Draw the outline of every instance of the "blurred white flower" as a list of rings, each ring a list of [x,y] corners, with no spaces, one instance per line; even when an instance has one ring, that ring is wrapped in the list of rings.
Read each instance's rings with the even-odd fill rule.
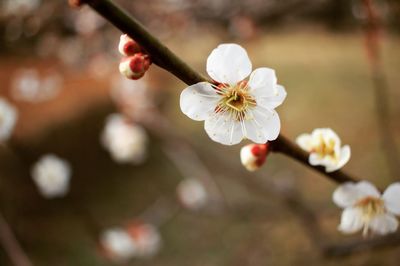
[[[23,101],[32,102],[41,102],[52,99],[57,96],[61,89],[63,80],[61,75],[55,72],[47,75],[43,78],[40,78],[37,70],[31,69],[23,69],[18,71],[13,80],[12,89],[12,95],[14,99]]]
[[[188,178],[182,180],[177,187],[177,192],[178,198],[182,205],[189,209],[196,210],[202,208],[207,202],[207,192],[205,188],[202,183],[198,180],[194,178]]]
[[[268,144],[249,144],[241,148],[240,155],[241,162],[244,167],[249,171],[254,171],[260,168],[264,163],[265,162],[268,151]]]
[[[71,169],[69,163],[52,154],[48,154],[41,157],[33,166],[31,170],[31,174],[33,179],[39,190],[42,195],[47,198],[51,198],[62,197],[66,195],[69,190],[69,186],[71,175]]]
[[[357,183],[346,183],[338,187],[333,194],[333,201],[340,207],[344,209],[338,229],[342,232],[348,234],[357,232],[363,229],[363,235],[366,236],[369,230],[375,233],[382,235],[396,231],[398,227],[398,221],[394,215],[400,216],[400,182],[394,183],[389,186],[381,196],[381,194],[374,185],[366,181],[361,181]]]
[[[326,172],[332,172],[337,170],[344,166],[349,160],[351,155],[351,151],[349,145],[341,146],[341,140],[333,130],[329,128],[318,128],[313,130],[312,134],[302,134],[297,137],[296,141],[299,146],[304,150],[310,153],[309,160],[310,165],[320,165],[325,166]]]
[[[146,79],[142,79],[134,81],[125,78],[120,75],[118,75],[111,80],[111,96],[113,100],[129,117],[139,121],[151,115],[151,110],[155,107],[153,97],[147,85]]]
[[[41,0],[3,0],[0,6],[0,9],[4,15],[16,15],[27,14],[33,11],[40,6],[41,2]]]
[[[183,113],[193,120],[205,121],[205,129],[210,138],[215,141],[227,145],[233,145],[239,143],[242,139],[247,138],[259,144],[276,139],[280,131],[280,120],[275,108],[283,102],[286,96],[286,92],[283,86],[278,85],[275,71],[269,68],[258,68],[252,72],[252,65],[246,51],[240,46],[236,44],[221,44],[210,54],[207,60],[207,71],[209,75],[218,85],[205,82],[201,82],[188,87],[181,93],[180,106]],[[250,75],[249,80],[243,80]]]
[[[105,251],[109,258],[115,261],[125,261],[130,259],[136,255],[137,249],[136,244],[130,235],[127,231],[121,228],[111,228],[101,233],[100,239],[100,243],[102,247]]]
[[[16,123],[18,115],[17,109],[9,103],[5,99],[0,97],[0,142],[2,142],[8,140],[12,133]]]
[[[150,224],[140,223],[135,223],[128,226],[127,231],[131,236],[135,244],[136,248],[136,256],[142,258],[146,258],[154,256],[158,252],[160,248],[162,243],[160,234],[156,227]]]
[[[72,23],[76,32],[83,35],[89,35],[95,33],[105,22],[98,14],[89,8],[82,8],[78,11],[80,12],[75,12],[73,13],[74,15]]]
[[[140,126],[136,124],[130,123],[120,114],[112,114],[107,118],[105,127],[101,138],[103,145],[110,153],[113,159],[120,163],[129,163],[140,164],[146,159],[147,153],[147,146],[148,138],[145,130]]]

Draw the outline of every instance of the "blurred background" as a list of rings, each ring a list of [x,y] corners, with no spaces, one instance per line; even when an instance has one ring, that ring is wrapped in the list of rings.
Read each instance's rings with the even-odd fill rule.
[[[400,258],[400,246],[341,257],[321,255],[321,246],[360,239],[362,235],[344,236],[337,231],[341,211],[330,199],[336,184],[282,155],[271,154],[262,168],[254,173],[247,172],[240,163],[239,153],[241,145],[230,147],[211,142],[203,128],[203,123],[190,120],[179,110],[179,94],[187,85],[153,64],[140,81],[130,81],[120,75],[118,67],[121,56],[118,52],[120,32],[87,7],[72,10],[66,1],[34,0],[0,0],[0,96],[17,108],[18,116],[12,137],[0,146],[0,212],[32,264],[45,266],[82,265],[172,265],[215,266],[230,265],[398,265]],[[390,170],[381,137],[382,119],[399,144],[400,50],[400,2],[396,0],[371,0],[375,17],[371,18],[364,0],[246,0],[197,0],[193,1],[175,0],[118,0],[119,4],[128,10],[174,52],[195,69],[205,74],[206,57],[219,43],[234,42],[245,47],[253,63],[253,68],[265,66],[275,69],[280,83],[285,86],[289,96],[277,110],[282,122],[282,133],[293,139],[300,134],[318,127],[331,127],[352,150],[352,157],[345,170],[382,188],[399,179]],[[71,175],[66,195],[49,198],[32,178],[32,166],[45,154],[54,154],[68,163]],[[130,119],[117,122],[133,127],[140,141],[134,145],[136,157],[130,161],[119,158],[111,140],[114,135],[106,132],[111,120],[109,114],[123,112]],[[378,78],[384,79],[385,106],[390,109],[387,118],[383,119],[377,111],[376,65],[380,66]],[[143,253],[120,255],[119,251],[129,249],[123,239],[124,234],[142,239]],[[4,248],[0,248],[0,265],[15,265]]]

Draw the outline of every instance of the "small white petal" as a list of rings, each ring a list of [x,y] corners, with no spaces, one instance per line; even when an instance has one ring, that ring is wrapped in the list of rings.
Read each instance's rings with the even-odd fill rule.
[[[323,158],[317,154],[315,153],[311,153],[309,156],[309,164],[314,166],[318,165],[322,165],[324,164],[323,162]]]
[[[353,206],[356,202],[365,197],[370,196],[376,197],[380,197],[380,193],[370,182],[366,181],[361,181],[357,183],[347,182],[341,185],[334,191],[333,196],[333,202],[340,207],[345,208],[351,206]]]
[[[369,226],[373,231],[381,235],[391,233],[396,231],[398,227],[398,222],[396,218],[393,215],[389,214],[383,214],[373,218],[370,223]]]
[[[260,105],[265,108],[271,110],[275,109],[277,107],[282,104],[285,99],[287,95],[286,91],[284,87],[280,85],[276,85],[276,93],[274,96],[266,97],[262,97],[258,99],[257,100],[257,104]]]
[[[396,183],[391,184],[385,191],[382,197],[385,202],[385,206],[388,211],[396,215],[400,215],[400,182],[396,182]]]
[[[270,111],[264,109],[257,106],[252,111],[253,118],[256,124],[259,128],[266,140],[269,141],[275,140],[278,136],[280,132],[280,127],[281,127],[278,113],[274,110]],[[250,135],[248,137],[256,143],[257,139],[252,139]]]
[[[188,87],[182,91],[180,98],[180,107],[183,113],[192,119],[197,121],[201,121],[206,119],[211,113],[214,113],[214,111],[220,98],[215,89],[208,83],[204,82],[201,82]]]
[[[338,161],[331,165],[327,165],[326,170],[327,173],[332,172],[340,169],[341,168],[349,161],[351,154],[350,146],[346,145],[342,147],[340,151],[340,157],[338,160]]]
[[[304,150],[309,152],[312,148],[311,135],[305,133],[300,135],[296,138],[296,143]]]
[[[252,141],[258,144],[263,144],[267,142],[268,140],[267,135],[264,134],[263,129],[263,125],[256,123],[254,119],[247,119],[249,120],[245,120],[244,123],[246,130],[246,137]]]
[[[346,208],[343,212],[341,217],[341,221],[339,226],[338,229],[343,233],[349,234],[354,233],[360,230],[364,225],[362,218],[362,214],[360,210],[357,208]]]
[[[254,70],[250,76],[248,84],[250,88],[251,92],[256,98],[263,97],[272,97],[277,95],[277,80],[275,72],[273,69],[267,68],[263,67],[265,68],[258,68]]]
[[[246,50],[239,45],[235,44],[221,44],[216,48],[212,51],[207,60],[207,72],[212,79],[218,82],[223,83],[227,83],[233,85],[240,81],[244,79],[251,73],[252,65],[247,53]]]
[[[204,126],[207,133],[212,140],[220,143],[226,145],[233,145],[237,144],[242,140],[244,136],[242,130],[241,124],[232,118],[227,114],[215,114],[205,120],[205,124]]]

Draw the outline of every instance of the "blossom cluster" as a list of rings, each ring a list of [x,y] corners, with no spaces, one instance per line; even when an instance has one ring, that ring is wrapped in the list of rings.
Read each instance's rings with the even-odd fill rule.
[[[124,56],[121,60],[119,66],[120,73],[129,79],[133,79],[135,80],[139,79],[144,76],[145,73],[149,68],[152,63],[150,57],[140,46],[137,42],[132,39],[126,34],[121,35],[119,44],[118,49],[120,53]]]

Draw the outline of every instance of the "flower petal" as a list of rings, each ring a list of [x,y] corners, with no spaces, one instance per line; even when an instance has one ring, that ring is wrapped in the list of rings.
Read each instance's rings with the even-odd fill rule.
[[[351,153],[350,148],[348,145],[346,145],[342,147],[340,151],[340,157],[337,162],[331,164],[326,166],[326,172],[333,172],[340,169],[341,168],[349,161]]]
[[[371,230],[381,235],[391,233],[396,231],[398,227],[398,220],[392,215],[387,213],[374,217],[371,221],[369,225],[371,229]]]
[[[396,215],[400,215],[400,182],[396,182],[396,183],[391,184],[385,191],[382,197],[385,202],[385,206],[388,211]]]
[[[309,134],[304,133],[300,135],[296,138],[296,143],[304,150],[309,152],[312,148],[311,135]]]
[[[357,208],[346,208],[342,213],[340,225],[338,226],[338,230],[342,232],[342,233],[349,234],[354,233],[360,230],[364,225],[362,218],[362,212]]]
[[[244,79],[251,73],[252,65],[247,53],[246,50],[239,45],[235,44],[221,44],[216,48],[212,51],[207,60],[207,72],[211,78],[218,82],[223,83],[227,83],[233,85],[240,81]]]
[[[277,95],[277,90],[276,86],[277,84],[277,80],[275,72],[275,70],[268,68],[263,67],[265,68],[258,68],[254,70],[250,76],[248,84],[250,88],[251,92],[256,98],[263,97],[272,97]]]
[[[258,98],[256,96],[256,101],[258,106],[259,105],[267,109],[272,110],[282,104],[285,99],[287,95],[286,91],[284,87],[280,85],[276,85],[276,94],[272,96],[267,97],[263,96]]]
[[[256,107],[251,111],[250,116],[254,123],[260,131],[262,136],[263,136],[262,140],[266,140],[269,141],[274,140],[278,137],[280,130],[281,125],[278,113],[274,110],[270,111],[260,107]],[[251,134],[247,134],[248,138],[254,141],[258,140]],[[256,142],[259,143],[261,142]]]
[[[367,181],[361,181],[357,183],[347,182],[341,185],[334,191],[333,196],[333,202],[340,207],[345,208],[351,206],[353,206],[356,202],[365,197],[370,196],[377,197],[381,197],[379,192],[374,185]]]
[[[197,121],[201,121],[206,119],[211,113],[213,113],[220,97],[212,87],[209,83],[201,82],[190,86],[183,90],[180,97],[180,107],[183,113],[192,119]]]
[[[216,113],[205,120],[205,124],[204,126],[207,133],[212,140],[219,143],[226,145],[233,145],[237,144],[242,140],[244,136],[242,130],[241,124],[237,121],[235,119],[231,118],[229,114],[220,114]]]

